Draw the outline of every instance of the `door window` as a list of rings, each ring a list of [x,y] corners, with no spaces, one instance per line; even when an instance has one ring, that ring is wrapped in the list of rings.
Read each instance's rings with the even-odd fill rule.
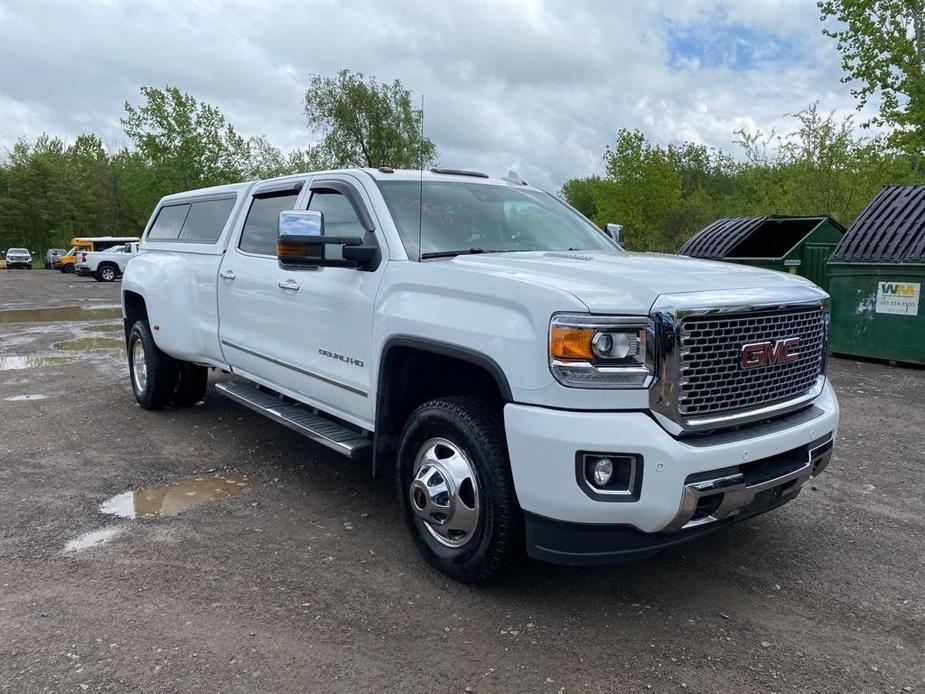
[[[285,193],[254,198],[246,219],[239,244],[239,249],[244,252],[262,255],[276,256],[278,229],[278,218],[281,211],[292,209],[298,196],[298,191],[286,191]]]
[[[328,189],[313,190],[308,209],[322,212],[324,219],[324,236],[360,237],[364,238],[366,231],[357,216],[349,200],[339,192]],[[342,260],[342,245],[325,245],[325,258],[329,260]]]

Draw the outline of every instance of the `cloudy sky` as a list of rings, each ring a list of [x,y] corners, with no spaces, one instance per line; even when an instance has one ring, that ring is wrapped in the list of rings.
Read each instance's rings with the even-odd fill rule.
[[[832,40],[824,37],[814,0],[544,0],[369,0],[365,2],[305,0],[299,2],[88,0],[59,2],[0,0],[0,149],[44,131],[72,139],[81,132],[94,131],[113,147],[126,144],[119,121],[125,100],[137,101],[139,85],[175,85],[220,108],[243,136],[264,135],[286,150],[313,142],[301,110],[309,73],[331,74],[344,67],[387,81],[397,78],[418,97],[425,95],[426,132],[440,147],[440,164],[504,173],[512,167],[531,182],[554,190],[566,179],[602,170],[601,155],[619,127],[639,128],[659,144],[690,140],[731,150],[736,128],[789,130],[788,115],[818,99],[824,109],[852,113],[855,104],[841,78],[840,61]]]

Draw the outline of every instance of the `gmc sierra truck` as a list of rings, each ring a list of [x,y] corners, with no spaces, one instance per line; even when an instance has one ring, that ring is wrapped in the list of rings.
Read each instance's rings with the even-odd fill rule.
[[[826,376],[829,301],[822,289],[795,275],[661,254],[630,253],[564,202],[514,177],[502,179],[460,170],[400,171],[387,168],[329,171],[179,193],[160,200],[123,278],[122,300],[131,385],[137,402],[145,409],[187,406],[204,398],[209,367],[237,375],[217,380],[218,392],[343,455],[368,463],[374,476],[394,479],[411,536],[427,561],[464,583],[489,580],[522,554],[563,564],[592,564],[644,557],[787,503],[830,462],[838,420],[838,403]]]

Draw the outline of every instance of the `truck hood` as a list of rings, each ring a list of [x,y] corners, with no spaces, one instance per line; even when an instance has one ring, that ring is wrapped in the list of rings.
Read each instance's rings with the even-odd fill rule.
[[[601,251],[561,252],[544,252],[539,251],[455,256],[450,262],[456,268],[474,273],[484,273],[507,277],[512,280],[536,284],[570,293],[582,302],[594,313],[616,312],[638,314],[646,314],[659,295],[718,290],[733,292],[737,290],[778,289],[787,284],[802,287],[816,287],[812,283],[798,276],[731,263],[694,259],[688,257],[654,253],[621,253]]]

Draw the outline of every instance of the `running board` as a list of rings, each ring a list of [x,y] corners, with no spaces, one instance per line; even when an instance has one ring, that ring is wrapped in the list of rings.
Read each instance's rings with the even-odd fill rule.
[[[316,442],[352,459],[368,459],[372,450],[372,441],[354,430],[313,413],[305,407],[290,404],[271,394],[246,383],[230,382],[215,383],[215,389],[232,400],[253,410],[299,433]]]

